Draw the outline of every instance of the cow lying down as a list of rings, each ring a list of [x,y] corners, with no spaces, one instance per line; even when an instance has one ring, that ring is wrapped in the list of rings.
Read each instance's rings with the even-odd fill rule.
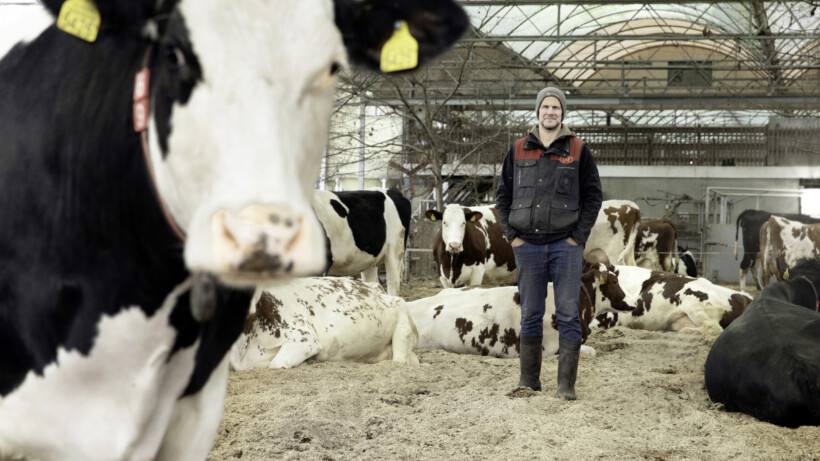
[[[710,399],[724,404],[727,410],[744,412],[762,420],[783,426],[820,425],[820,314],[818,310],[818,287],[820,283],[820,259],[802,261],[788,271],[787,280],[766,287],[748,307],[746,313],[728,327],[715,341],[705,361],[705,383]]]
[[[418,360],[413,351],[419,335],[402,299],[386,294],[380,286],[344,277],[316,277],[298,279],[256,290],[244,331],[233,345],[230,355],[230,364],[235,371],[254,367],[293,368],[312,357],[317,361],[354,361],[372,363],[387,360],[418,366]]]
[[[486,355],[502,358],[519,357],[520,323],[520,298],[517,287],[485,287],[446,288],[436,295],[406,303],[419,332],[418,348],[438,348],[455,353]],[[604,264],[593,270],[585,272],[582,280],[583,288],[580,293],[579,312],[611,312],[631,309],[619,286],[615,274],[608,270]],[[545,356],[558,353],[558,332],[554,317],[555,308],[553,288],[550,282],[544,320],[544,333],[542,345]],[[595,356],[595,349],[582,344],[581,352]],[[583,318],[591,316],[581,315],[583,330],[588,330]]]
[[[636,299],[635,309],[627,314],[610,313],[597,316],[591,326],[609,327],[619,325],[637,329],[683,332],[696,332],[718,334],[735,319],[743,313],[752,299],[748,294],[717,285],[704,278],[692,278],[677,274],[655,271],[633,266],[614,266],[621,287],[627,296]]]

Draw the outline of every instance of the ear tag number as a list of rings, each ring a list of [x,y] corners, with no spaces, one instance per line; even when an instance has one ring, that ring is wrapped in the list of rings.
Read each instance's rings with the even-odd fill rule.
[[[59,13],[57,21],[57,27],[67,33],[89,42],[94,42],[97,37],[101,22],[100,14],[95,4],[92,0],[66,0],[63,4]]]
[[[394,72],[416,68],[418,61],[418,42],[410,33],[406,21],[397,21],[395,31],[382,48],[380,68],[383,72]]]

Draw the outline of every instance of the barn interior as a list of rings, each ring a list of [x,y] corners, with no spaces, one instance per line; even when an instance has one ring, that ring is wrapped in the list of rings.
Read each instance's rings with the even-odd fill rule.
[[[817,160],[820,149],[820,2],[661,2],[461,0],[469,14],[472,28],[454,49],[422,70],[387,76],[353,69],[345,75],[320,186],[337,191],[373,187],[397,187],[414,200],[414,224],[409,253],[409,274],[430,274],[429,241],[436,225],[423,220],[423,211],[453,202],[468,205],[493,203],[501,163],[509,147],[535,123],[534,97],[545,86],[559,87],[567,96],[568,106],[565,121],[591,148],[602,179],[605,199],[630,199],[640,206],[643,219],[669,218],[677,225],[679,242],[695,254],[701,275],[720,282],[737,281],[738,264],[733,255],[735,220],[745,208],[808,214],[820,214],[820,171]]]

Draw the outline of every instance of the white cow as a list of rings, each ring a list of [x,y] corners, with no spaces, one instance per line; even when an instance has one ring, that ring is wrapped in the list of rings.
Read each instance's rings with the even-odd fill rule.
[[[597,321],[609,325],[616,324],[638,329],[688,332],[719,333],[735,319],[743,313],[753,298],[748,294],[717,285],[704,278],[692,278],[677,274],[656,271],[634,266],[614,266],[622,289],[628,298],[636,299],[635,308],[631,313],[618,314],[616,319],[598,316]]]
[[[387,290],[390,295],[398,296],[404,267],[405,248],[411,216],[411,202],[396,190],[376,190],[337,192],[315,190],[312,205],[330,243],[328,275],[347,276],[361,275],[363,281],[378,283],[378,267],[384,263],[387,279]]]
[[[503,358],[519,357],[521,308],[519,292],[516,286],[498,287],[484,287],[447,288],[433,296],[408,302],[409,311],[419,331],[418,348],[437,348],[456,353],[487,355]],[[587,331],[587,322],[598,313],[629,311],[635,300],[626,299],[618,283],[617,276],[604,265],[599,265],[583,274],[579,308],[583,331]],[[559,336],[554,317],[555,308],[553,286],[550,282],[545,310],[542,346],[545,355],[557,354]],[[594,348],[583,345],[582,352],[595,356]]]
[[[435,238],[433,249],[440,281],[444,289],[465,285],[507,285],[516,283],[517,275],[514,253],[503,232],[496,208],[492,206],[463,207],[458,204],[448,204],[443,213],[433,210],[428,210],[425,215],[430,221],[441,222],[441,226]]]
[[[385,294],[380,285],[367,283],[346,277],[316,277],[295,279],[285,283],[258,289],[254,296],[244,332],[234,344],[230,353],[231,367],[237,371],[254,367],[293,368],[312,357],[317,361],[354,361],[372,363],[387,360],[418,366],[418,360],[413,351],[419,335],[403,299]]]
[[[635,244],[639,226],[641,222],[641,213],[639,207],[634,202],[625,200],[605,200],[602,205],[585,246],[584,256],[594,249],[599,248],[605,252],[612,264],[617,264],[635,265]]]

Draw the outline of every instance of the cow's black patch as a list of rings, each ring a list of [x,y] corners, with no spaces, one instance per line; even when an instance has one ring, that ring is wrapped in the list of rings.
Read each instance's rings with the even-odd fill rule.
[[[386,197],[383,193],[376,191],[350,191],[348,192],[335,192],[338,198],[349,210],[347,216],[343,215],[332,199],[331,204],[341,217],[345,217],[352,232],[355,244],[361,250],[376,257],[381,252],[386,240],[386,223],[384,218]]]
[[[189,33],[184,20],[177,10],[170,14],[165,26],[166,32],[158,44],[158,48],[154,55],[155,64],[153,68],[151,84],[158,142],[164,156],[168,155],[168,141],[172,128],[172,112],[175,104],[186,105],[197,83],[203,79],[203,73],[189,37]]]

